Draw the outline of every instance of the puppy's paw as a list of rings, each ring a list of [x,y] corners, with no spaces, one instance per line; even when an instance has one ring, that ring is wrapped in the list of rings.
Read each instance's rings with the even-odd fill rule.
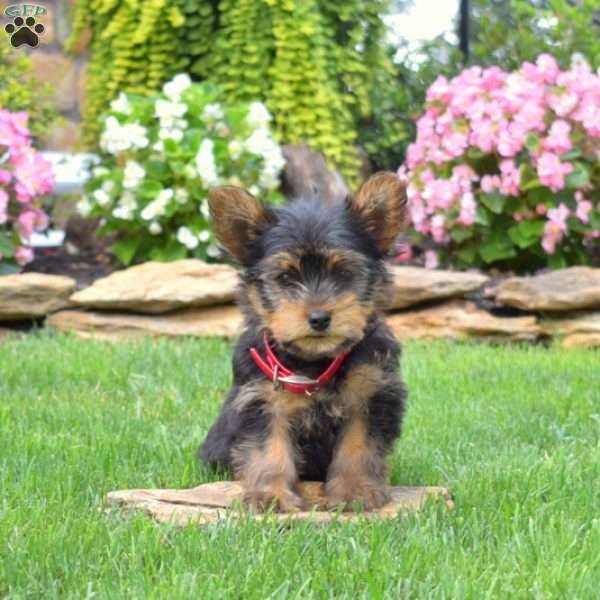
[[[338,507],[342,504],[345,511],[353,511],[362,509],[366,511],[371,511],[380,508],[389,502],[391,498],[384,485],[379,483],[367,480],[358,482],[352,478],[335,477],[327,482],[325,487],[328,503],[331,507]]]
[[[272,508],[279,512],[296,512],[302,510],[303,506],[303,500],[299,495],[288,489],[261,489],[259,490],[250,490],[245,493],[243,499],[245,504],[259,511],[265,511]]]

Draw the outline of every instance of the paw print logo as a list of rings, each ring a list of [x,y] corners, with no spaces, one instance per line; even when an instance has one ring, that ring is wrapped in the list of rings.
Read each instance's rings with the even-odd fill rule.
[[[39,35],[43,34],[45,30],[44,25],[37,23],[33,17],[28,17],[24,20],[21,16],[17,16],[13,21],[5,26],[6,33],[11,36],[10,41],[11,45],[15,48],[25,44],[35,48],[39,42]]]

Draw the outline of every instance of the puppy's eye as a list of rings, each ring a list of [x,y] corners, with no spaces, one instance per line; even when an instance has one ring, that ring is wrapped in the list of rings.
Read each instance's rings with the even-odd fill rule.
[[[338,276],[340,280],[346,283],[351,282],[354,276],[354,273],[349,269],[342,269],[338,271]]]
[[[283,287],[288,287],[294,284],[294,278],[291,272],[283,272],[277,276],[277,282]]]

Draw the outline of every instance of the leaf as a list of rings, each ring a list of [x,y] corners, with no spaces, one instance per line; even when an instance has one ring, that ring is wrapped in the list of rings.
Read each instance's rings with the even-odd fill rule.
[[[565,257],[559,249],[553,254],[548,256],[548,264],[550,268],[556,270],[565,268],[569,265]]]
[[[127,266],[131,264],[139,245],[139,237],[133,236],[117,241],[111,247],[112,252],[123,265]]]
[[[0,276],[7,275],[11,275],[16,274],[20,272],[20,268],[18,266],[11,263],[4,262],[0,262]]]
[[[169,174],[169,169],[167,164],[161,161],[155,160],[150,160],[145,163],[146,171],[147,175],[154,179],[163,180],[167,178]]]
[[[501,214],[503,210],[506,200],[506,196],[497,192],[485,193],[481,192],[480,195],[480,199],[483,204],[491,211],[496,214]]]
[[[163,188],[160,182],[150,179],[145,179],[141,185],[137,189],[137,193],[143,198],[148,199],[152,199],[156,197]]]
[[[3,255],[5,257],[12,257],[14,254],[14,249],[13,245],[7,237],[0,232],[0,255]]]
[[[573,189],[578,189],[583,187],[589,184],[590,178],[589,172],[587,168],[583,163],[579,162],[574,162],[574,170],[570,174],[566,176],[565,181],[567,187]]]
[[[516,251],[510,239],[507,235],[499,234],[494,234],[482,243],[479,248],[479,253],[482,258],[487,264],[513,257],[516,255]]]
[[[541,237],[544,227],[544,221],[540,220],[536,220],[534,221],[523,221],[512,227],[508,230],[508,234],[514,243],[521,248],[528,248],[537,242]]]
[[[474,232],[473,228],[466,228],[456,226],[458,227],[453,227],[450,233],[451,238],[456,242],[460,243],[473,236]]]

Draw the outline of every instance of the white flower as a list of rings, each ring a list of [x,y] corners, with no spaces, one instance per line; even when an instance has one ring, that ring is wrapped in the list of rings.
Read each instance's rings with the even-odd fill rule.
[[[255,196],[258,196],[260,193],[260,189],[257,185],[253,185],[248,188],[249,193]]]
[[[129,104],[128,100],[125,94],[122,91],[117,98],[110,103],[110,109],[123,114],[129,115],[131,112],[131,108]]]
[[[202,113],[202,119],[209,121],[216,121],[224,118],[224,114],[223,109],[219,103],[210,103],[205,106]]]
[[[254,128],[265,128],[272,119],[271,115],[264,104],[261,102],[254,102],[250,104],[248,116],[246,118],[249,125]]]
[[[148,145],[147,130],[138,123],[128,123],[121,125],[115,116],[109,116],[105,121],[105,127],[100,139],[100,147],[107,152],[115,155],[130,149],[143,148]]]
[[[224,122],[220,121],[219,121],[214,124],[213,130],[217,133],[216,134],[219,136],[224,137],[228,137],[230,133],[230,129],[229,128]]]
[[[111,180],[107,180],[102,184],[101,189],[107,193],[109,193],[113,190],[114,186],[114,182]]]
[[[111,200],[110,196],[102,189],[97,189],[92,195],[95,201],[101,206],[105,206],[110,204]]]
[[[106,168],[102,166],[97,166],[99,167],[95,167],[92,169],[92,173],[94,177],[100,177],[109,174],[109,170]]]
[[[128,160],[125,165],[124,172],[123,187],[127,189],[132,189],[138,186],[141,182],[145,176],[145,171],[142,165],[137,162],[132,160]]]
[[[77,202],[76,207],[78,212],[83,218],[87,217],[90,213],[92,209],[92,205],[89,200],[88,196],[84,196]]]
[[[154,221],[148,226],[149,232],[153,235],[157,235],[161,233],[162,231],[162,227],[159,222]]]
[[[183,137],[183,132],[181,129],[171,128],[161,128],[159,131],[159,136],[160,140],[172,139],[176,141],[180,141]]]
[[[125,220],[132,220],[134,216],[133,210],[124,206],[117,206],[113,211],[113,216],[120,219]]]
[[[198,239],[202,242],[207,242],[210,238],[210,232],[207,230],[202,230],[198,236]]]
[[[142,211],[141,215],[142,219],[150,221],[165,214],[167,205],[173,196],[173,190],[168,188],[161,191],[152,202],[149,203]]]
[[[195,249],[198,245],[198,239],[194,235],[189,228],[185,227],[180,227],[177,232],[177,239],[181,244],[185,246],[189,249]]]
[[[163,91],[166,96],[174,100],[178,100],[181,95],[192,83],[190,77],[186,74],[182,73],[175,76],[171,81],[166,83],[163,87]]]
[[[130,210],[133,210],[137,208],[137,202],[135,194],[128,190],[125,190],[122,195],[119,201],[119,205]]]
[[[205,187],[210,187],[219,184],[219,178],[216,164],[214,158],[213,150],[214,144],[212,140],[208,138],[205,138],[200,145],[195,161],[198,174],[201,177]]]
[[[209,205],[207,200],[206,198],[201,201],[199,210],[202,215],[209,221],[211,217]]]
[[[214,244],[210,244],[207,248],[206,252],[209,257],[215,258],[219,257],[221,253],[220,252],[219,248]]]
[[[180,187],[176,188],[175,189],[175,200],[180,204],[184,204],[188,201],[189,197],[189,195],[188,191],[184,188]]]
[[[187,107],[184,103],[173,101],[175,102],[167,101],[169,100],[158,99],[155,104],[155,116],[162,120],[163,119],[178,118],[183,116],[187,111]]]
[[[157,141],[152,147],[152,149],[158,152],[163,152],[164,150],[164,145],[162,140]]]
[[[229,154],[232,159],[235,160],[239,159],[242,153],[244,148],[242,143],[238,140],[231,140],[228,145]]]

